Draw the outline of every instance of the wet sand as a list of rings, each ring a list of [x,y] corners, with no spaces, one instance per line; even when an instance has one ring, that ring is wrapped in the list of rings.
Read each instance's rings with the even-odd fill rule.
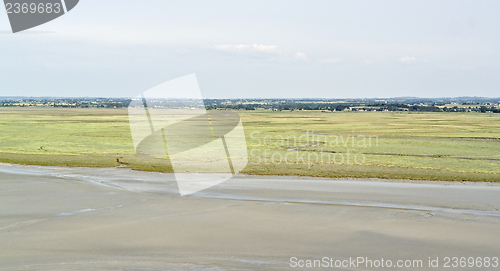
[[[443,257],[500,257],[500,185],[488,183],[457,183],[308,178],[294,177],[239,176],[207,190],[188,196],[179,197],[175,181],[170,174],[139,172],[123,169],[59,168],[0,164],[0,270],[283,270],[288,269],[313,270],[322,268],[291,268],[290,258],[295,256],[299,260],[320,260],[324,257],[342,260],[359,257],[366,257],[372,260],[423,260],[423,267],[414,270],[443,270]],[[331,270],[401,270],[405,268],[371,268],[361,265],[356,267],[324,268]],[[428,268],[428,257],[440,257],[439,268]]]

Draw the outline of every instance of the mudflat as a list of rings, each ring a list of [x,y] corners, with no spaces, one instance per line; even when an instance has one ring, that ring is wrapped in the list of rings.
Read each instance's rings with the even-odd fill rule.
[[[393,180],[330,179],[322,178],[257,176],[238,176],[215,187],[187,196],[179,196],[173,175],[114,168],[62,168],[0,164],[0,269],[5,270],[266,270],[304,269],[357,270],[391,270],[412,269],[394,267],[399,263],[422,263],[416,270],[443,270],[447,257],[488,258],[492,264],[495,257],[500,257],[500,186],[494,183],[420,182]],[[386,265],[390,259],[392,267],[367,266],[366,262],[379,263],[383,260]],[[430,261],[438,260],[439,268],[430,267]],[[306,267],[309,262],[317,267]],[[335,267],[336,262],[343,266]]]

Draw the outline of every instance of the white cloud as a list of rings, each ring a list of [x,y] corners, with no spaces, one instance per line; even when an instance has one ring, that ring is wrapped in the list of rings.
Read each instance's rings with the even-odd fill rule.
[[[338,63],[344,60],[341,58],[329,58],[331,59],[326,59],[322,60],[322,62],[327,63]]]
[[[406,56],[399,58],[399,60],[401,63],[408,64],[413,62],[417,60],[415,59],[417,58],[409,56]]]
[[[213,48],[219,51],[222,51],[236,53],[253,53],[257,52],[258,53],[275,54],[279,53],[278,47],[274,45],[269,45],[257,44],[247,45],[241,44],[237,45],[227,44],[220,44],[218,45],[214,45]]]
[[[278,47],[274,45],[269,45],[257,44],[253,44],[252,47],[252,49],[259,52],[270,53],[277,53],[278,51]]]
[[[300,52],[296,52],[294,55],[294,58],[297,60],[308,61],[308,59],[305,53]]]

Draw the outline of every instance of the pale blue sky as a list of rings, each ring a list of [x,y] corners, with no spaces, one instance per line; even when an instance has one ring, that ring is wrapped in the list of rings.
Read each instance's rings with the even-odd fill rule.
[[[321,98],[413,96],[424,97],[485,96],[500,97],[500,1],[494,1],[262,1],[237,1],[98,0],[82,0],[71,12],[53,21],[19,34],[9,34],[10,28],[7,16],[3,11],[0,15],[0,96],[53,96],[132,97],[160,83],[188,74],[196,73],[204,98]]]

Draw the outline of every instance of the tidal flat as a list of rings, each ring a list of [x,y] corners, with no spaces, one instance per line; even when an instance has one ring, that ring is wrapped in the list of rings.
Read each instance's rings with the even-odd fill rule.
[[[422,260],[423,266],[419,270],[436,269],[427,266],[429,258],[439,257],[441,267],[444,257],[499,257],[500,247],[496,237],[500,236],[500,186],[490,182],[441,182],[342,178],[338,179],[301,177],[239,175],[215,187],[187,196],[179,196],[173,175],[168,173],[134,171],[130,169],[115,168],[44,167],[0,164],[0,270],[277,270],[291,269],[291,258],[320,260],[324,257],[343,260],[359,257],[375,260]],[[370,270],[362,266],[356,268],[348,267],[343,270]],[[376,268],[382,270],[395,270],[393,268]]]

